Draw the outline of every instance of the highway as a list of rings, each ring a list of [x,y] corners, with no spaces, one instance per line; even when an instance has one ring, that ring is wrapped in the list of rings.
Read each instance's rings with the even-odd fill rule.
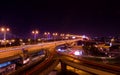
[[[97,74],[97,75],[100,75],[100,74],[105,74],[105,75],[116,75],[116,74],[119,74],[118,72],[113,72],[112,70],[108,70],[108,68],[106,69],[102,67],[102,68],[99,67],[100,64],[97,63],[92,63],[90,61],[88,62],[87,63],[84,61],[73,58],[68,57],[66,58],[66,56],[63,57],[61,57],[61,61],[65,63],[68,65],[83,71],[82,70],[89,73],[89,74]],[[94,64],[97,64],[97,65],[94,65]],[[63,59],[64,58],[64,59]],[[90,63],[91,63],[91,64]],[[111,73],[112,72],[112,73]]]
[[[102,62],[102,64],[98,62],[95,62],[88,60],[85,59],[80,57],[79,58],[73,55],[71,55],[68,53],[62,53],[58,51],[55,50],[56,46],[58,46],[66,43],[66,41],[59,41],[55,42],[45,43],[33,45],[29,45],[18,47],[18,49],[16,49],[16,47],[12,49],[10,48],[6,49],[6,52],[3,48],[3,50],[0,50],[4,52],[0,52],[0,53],[4,53],[3,54],[8,52],[8,53],[10,52],[13,52],[13,55],[15,51],[16,54],[22,54],[21,50],[24,48],[24,49],[28,50],[29,54],[30,53],[41,50],[42,49],[47,49],[48,51],[47,55],[45,55],[45,57],[42,61],[34,62],[39,59],[41,60],[41,58],[33,58],[32,62],[28,64],[24,67],[19,70],[17,70],[9,75],[20,75],[18,74],[23,75],[21,74],[28,75],[46,75],[52,71],[59,63],[59,62],[63,62],[69,66],[70,66],[79,70],[85,71],[83,72],[90,75],[96,75],[100,74],[99,75],[103,74],[108,75],[113,75],[120,74],[120,67],[114,66],[107,64],[103,64]],[[67,43],[77,41],[79,40],[67,40]],[[79,47],[79,49],[82,49],[82,47]],[[12,55],[12,53],[11,53],[11,57]],[[4,60],[4,57],[3,58]],[[34,65],[35,64],[37,65]]]
[[[73,55],[69,54],[70,52],[65,51],[67,52],[59,52],[58,50],[59,59],[63,62],[69,66],[71,66],[77,69],[82,70],[91,74],[93,74],[97,75],[95,74],[100,75],[102,74],[107,75],[117,75],[115,74],[119,75],[120,73],[120,67],[119,66],[115,66],[107,64],[101,61],[103,60],[100,61],[102,62],[98,62],[94,60],[94,61],[89,59],[89,60],[84,58],[84,56],[80,55],[82,56]],[[96,59],[101,59],[103,58],[101,57],[91,57],[95,59],[98,58]],[[88,56],[87,58],[92,58]]]
[[[50,45],[55,45],[53,46],[63,44],[67,42],[77,41],[75,40],[65,40],[63,41],[51,42],[47,43],[43,43],[32,45],[19,46],[6,48],[0,48],[0,59],[3,59],[8,57],[15,56],[21,54],[22,54],[22,49],[25,49],[29,51],[30,52],[43,48],[46,48],[52,46]]]
[[[14,73],[13,71],[13,74],[11,74],[12,75],[17,75],[21,73],[24,73],[24,71],[26,75],[30,75],[36,73],[37,70],[39,70],[39,68],[43,68],[42,67],[46,66],[46,64],[50,63],[52,61],[53,63],[52,59],[54,55],[54,51],[56,46],[67,43],[77,41],[75,40],[64,40],[66,41],[61,41],[53,42],[45,43],[33,45],[28,45],[15,47],[3,48],[0,49],[1,53],[0,51],[0,58],[1,62],[0,60],[1,63],[7,61],[13,60],[18,57],[21,56],[24,58],[23,49],[29,51],[27,52],[31,54],[37,51],[40,51],[42,49],[48,49],[50,53],[50,55],[49,53],[46,57],[41,63],[39,61],[40,64],[38,65],[43,66],[41,67],[38,66],[38,67],[34,65],[35,67],[34,68],[36,68],[31,70],[30,68],[32,65],[32,69],[33,67],[32,63],[33,64],[39,63],[37,62],[33,63],[35,62],[30,62],[30,63],[22,67],[20,68],[22,69],[17,69]]]
[[[35,74],[36,75],[40,73],[42,73],[44,75],[46,73],[50,73],[48,72],[44,72],[44,70],[45,70],[49,67],[47,66],[52,66],[50,65],[56,63],[55,67],[59,62],[57,59],[57,61],[53,59],[55,53],[55,49],[56,45],[51,45],[51,43],[49,43],[50,46],[47,45],[49,52],[46,56],[45,60],[40,63],[40,62],[37,64],[33,66],[32,65],[31,67],[32,63],[28,66],[29,65],[25,66],[28,68],[23,68],[12,73],[9,75],[14,75],[12,74],[16,75],[21,74],[21,73],[27,75],[34,75]],[[57,45],[62,44],[64,43],[60,41],[61,42],[57,43]],[[55,41],[54,43],[56,43]],[[34,62],[33,63],[34,65]],[[44,68],[43,69],[43,67],[44,67]],[[45,69],[45,67],[46,67],[46,68]],[[32,68],[32,69],[31,70],[31,68]],[[53,69],[53,68],[52,67],[52,69]],[[50,69],[50,71],[51,71],[51,70]]]

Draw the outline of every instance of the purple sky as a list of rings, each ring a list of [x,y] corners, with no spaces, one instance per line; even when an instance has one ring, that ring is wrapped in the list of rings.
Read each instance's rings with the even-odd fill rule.
[[[0,26],[5,25],[11,28],[13,34],[21,36],[29,35],[33,29],[38,29],[42,32],[41,33],[46,31],[53,32],[67,33],[80,34],[84,34],[92,36],[99,36],[116,35],[120,33],[120,7],[119,2],[115,2],[110,1],[108,2],[104,0],[96,1],[98,0],[90,1],[92,0],[80,1],[69,1],[71,0],[65,1],[66,0],[62,1],[52,0],[46,1],[42,0],[36,1],[35,0],[26,2],[21,0],[17,1],[8,1],[0,2]],[[40,1],[42,2],[39,2]]]

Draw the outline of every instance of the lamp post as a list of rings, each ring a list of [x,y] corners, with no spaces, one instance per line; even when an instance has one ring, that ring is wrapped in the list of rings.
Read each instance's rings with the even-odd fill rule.
[[[5,46],[5,48],[7,43],[6,39],[6,35],[9,30],[10,32],[10,29],[8,28],[2,27],[1,29],[1,33],[2,31],[4,35],[3,36],[3,43]]]
[[[34,36],[34,43],[36,43],[36,39],[37,35],[39,32],[38,30],[33,30],[32,33]]]
[[[44,32],[44,34],[47,41],[50,37],[50,32]]]
[[[6,38],[6,33],[11,30],[8,28],[1,28],[1,32],[2,31],[4,35],[3,39],[5,42]]]
[[[65,34],[60,34],[62,41],[64,38]]]
[[[56,38],[58,34],[59,33],[53,33],[53,38],[55,42],[55,39],[58,39]]]

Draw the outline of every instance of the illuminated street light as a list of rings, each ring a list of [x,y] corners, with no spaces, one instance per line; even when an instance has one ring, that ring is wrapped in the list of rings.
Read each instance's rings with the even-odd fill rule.
[[[47,40],[48,39],[50,38],[50,32],[44,32],[44,34]]]
[[[50,32],[44,32],[44,35],[50,35]]]
[[[53,33],[53,36],[57,36],[59,34],[57,33]]]
[[[38,35],[39,31],[37,30],[33,30],[32,33],[34,36],[34,42],[36,42],[37,33]]]
[[[65,36],[65,34],[60,34],[60,35],[62,39],[63,40]]]
[[[8,28],[1,28],[1,32],[5,33],[4,34],[4,39],[3,39],[5,42],[6,38],[6,33],[11,30]]]
[[[44,32],[44,35],[47,35],[47,32]]]
[[[60,34],[60,36],[64,36],[64,34]]]
[[[38,34],[40,32],[37,30],[33,30],[32,33],[34,34]]]
[[[52,34],[53,36],[54,41],[58,35],[58,33],[54,33]]]

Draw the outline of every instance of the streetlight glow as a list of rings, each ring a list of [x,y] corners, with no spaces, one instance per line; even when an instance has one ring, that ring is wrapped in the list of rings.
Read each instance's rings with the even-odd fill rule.
[[[53,33],[53,36],[57,36],[59,34],[57,33]]]
[[[5,29],[3,28],[1,28],[1,31],[5,31]]]
[[[8,28],[5,30],[10,31],[10,29]]]
[[[44,35],[46,40],[50,38],[50,32],[44,32]]]
[[[8,28],[2,27],[1,29],[1,33],[2,31],[4,35],[4,39],[2,40],[6,40],[6,35],[9,30],[10,32],[10,29]]]
[[[1,28],[1,31],[3,32],[6,31],[4,32],[9,31],[11,30],[8,28]]]
[[[36,35],[37,34],[40,32],[36,31]]]
[[[44,35],[47,35],[47,32],[44,32]]]
[[[34,31],[31,32],[34,34]]]
[[[38,35],[39,31],[37,30],[33,30],[32,33],[34,36],[34,42],[36,42],[37,33]]]
[[[37,30],[33,30],[32,33],[34,34],[38,34],[40,32]]]

